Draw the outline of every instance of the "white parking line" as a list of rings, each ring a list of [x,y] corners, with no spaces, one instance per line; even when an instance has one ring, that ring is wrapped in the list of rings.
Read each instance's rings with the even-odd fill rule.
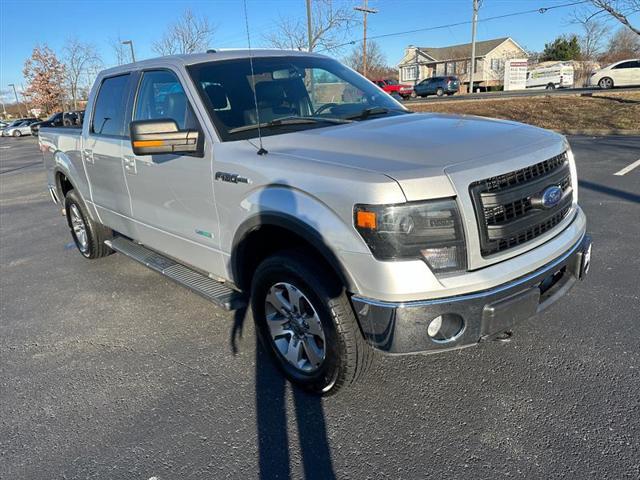
[[[640,159],[638,159],[638,160],[627,166],[615,173],[613,175],[620,176],[624,175],[640,165]]]

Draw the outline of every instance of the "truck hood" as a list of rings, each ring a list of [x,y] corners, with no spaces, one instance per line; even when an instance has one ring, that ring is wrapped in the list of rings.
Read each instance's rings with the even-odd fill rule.
[[[518,151],[525,151],[530,154],[538,149],[546,149],[555,146],[558,151],[564,147],[563,137],[550,131],[514,122],[462,115],[430,114],[414,114],[391,116],[286,134],[265,137],[265,148],[275,154],[291,155],[304,159],[384,174],[396,180],[402,188],[408,200],[425,198],[425,192],[429,192],[430,197],[455,194],[450,183],[442,181],[447,169],[458,170],[461,164],[474,169],[485,166],[491,166],[518,155]]]

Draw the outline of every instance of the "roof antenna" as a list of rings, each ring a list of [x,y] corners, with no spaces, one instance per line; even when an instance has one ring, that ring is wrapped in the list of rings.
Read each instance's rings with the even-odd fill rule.
[[[256,114],[257,124],[257,128],[259,140],[259,148],[257,152],[258,155],[264,155],[269,152],[265,149],[264,149],[262,140],[260,124],[261,124],[258,105],[257,102],[257,96],[255,78],[252,53],[251,46],[249,26],[247,10],[247,1],[243,0],[244,10],[245,22],[247,37],[249,52],[249,56],[253,90],[254,98],[254,102]]]

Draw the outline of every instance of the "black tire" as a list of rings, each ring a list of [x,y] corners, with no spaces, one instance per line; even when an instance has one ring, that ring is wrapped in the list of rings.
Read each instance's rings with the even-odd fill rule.
[[[551,83],[550,83],[544,88],[547,90],[554,90],[555,88],[555,84]]]
[[[610,89],[614,87],[614,83],[612,78],[608,77],[603,77],[603,78],[599,80],[598,85],[601,89]]]
[[[22,133],[18,130],[15,130],[13,134],[14,137],[21,137]]]
[[[253,278],[251,294],[252,309],[257,332],[261,342],[277,365],[292,383],[312,393],[324,395],[331,395],[361,379],[372,363],[375,352],[365,341],[344,288],[333,273],[326,267],[301,251],[295,250],[276,254],[263,261],[256,270]],[[308,373],[292,365],[279,350],[267,324],[266,300],[268,294],[273,287],[284,282],[293,286],[302,293],[319,317],[324,335],[323,345],[325,352],[324,358],[315,371]],[[288,338],[292,341],[293,335]]]
[[[104,242],[113,237],[113,232],[106,227],[92,220],[87,211],[86,207],[79,195],[75,190],[70,190],[65,197],[65,210],[68,224],[71,229],[71,234],[78,250],[86,259],[95,259],[107,256],[113,252]],[[84,231],[86,234],[86,241],[82,242],[74,227],[73,216],[78,212],[84,225]]]
[[[436,94],[438,97],[442,97],[444,94],[444,90],[440,87],[436,90]]]

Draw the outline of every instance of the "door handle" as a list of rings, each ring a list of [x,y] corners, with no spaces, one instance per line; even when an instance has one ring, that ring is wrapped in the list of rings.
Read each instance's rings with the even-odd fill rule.
[[[136,160],[135,156],[125,155],[123,157],[123,163],[126,174],[135,175],[137,174]]]
[[[94,163],[94,159],[93,150],[89,149],[84,149],[82,152],[82,154],[85,160],[86,161],[90,163]]]

